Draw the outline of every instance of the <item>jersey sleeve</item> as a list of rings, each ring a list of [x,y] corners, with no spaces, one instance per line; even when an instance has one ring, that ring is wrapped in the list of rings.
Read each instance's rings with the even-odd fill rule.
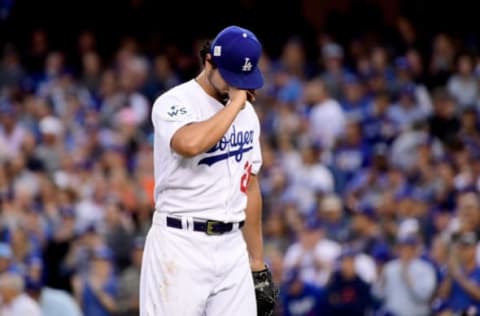
[[[256,175],[257,175],[261,168],[262,164],[262,155],[260,141],[260,136],[261,132],[260,123],[258,117],[255,112],[255,122],[256,122],[254,138],[253,145],[253,154],[252,169],[252,173]]]
[[[171,139],[177,130],[186,125],[193,122],[198,121],[197,115],[194,112],[192,107],[178,98],[173,96],[165,96],[158,99],[154,104],[152,111],[152,122],[156,133],[158,133],[160,137],[162,137],[167,144],[171,144]]]

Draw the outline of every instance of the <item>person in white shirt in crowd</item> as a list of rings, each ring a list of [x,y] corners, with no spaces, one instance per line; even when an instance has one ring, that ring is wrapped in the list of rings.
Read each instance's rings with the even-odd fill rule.
[[[346,123],[346,119],[345,114],[338,101],[330,97],[325,84],[322,80],[316,79],[308,82],[305,87],[305,103],[313,105],[309,118],[309,131],[312,139],[319,142],[326,148],[331,148],[335,143],[338,137],[344,130]]]
[[[61,158],[64,149],[63,147],[64,125],[60,119],[52,115],[48,115],[40,120],[39,127],[41,134],[41,144],[38,145],[35,150],[35,156],[42,161],[49,172],[53,172],[59,169],[61,165]]]
[[[420,239],[415,235],[405,235],[398,238],[398,258],[386,264],[378,280],[374,285],[372,291],[375,296],[383,301],[383,309],[387,312],[399,316],[429,316],[431,311],[430,303],[436,287],[436,277],[434,268],[431,264],[420,258],[419,249]]]
[[[289,199],[297,204],[301,213],[306,215],[314,211],[316,203],[317,197],[326,194],[333,192],[334,188],[334,179],[331,172],[320,160],[321,151],[318,144],[309,144],[301,149],[301,162],[294,168],[288,172],[290,185],[286,193]]]
[[[29,263],[27,270],[26,285],[26,293],[39,304],[42,311],[42,316],[82,316],[83,314],[79,306],[71,295],[67,291],[52,288],[47,286],[43,283],[42,277],[44,265],[41,259],[37,258],[32,258]]]
[[[409,171],[418,167],[421,154],[428,150],[431,156],[436,159],[443,157],[445,151],[442,143],[437,139],[430,137],[427,124],[417,123],[410,129],[399,134],[390,147],[389,158],[390,163],[395,167],[405,171]]]
[[[138,90],[146,80],[148,76],[148,70],[149,66],[145,58],[138,56],[130,56],[125,59],[125,62],[119,74],[119,85],[123,94],[124,107],[132,109],[135,115],[135,120],[140,124],[144,124],[149,116],[149,108],[150,108],[148,99],[142,94]]]
[[[388,114],[389,117],[399,126],[401,130],[407,130],[411,128],[415,123],[425,120],[431,111],[431,107],[422,106],[417,98],[416,93],[416,89],[415,84],[409,83],[401,87],[399,92],[398,101],[390,107]]]
[[[338,242],[343,242],[348,239],[349,229],[349,221],[345,215],[344,206],[341,199],[338,195],[334,194],[330,194],[323,197],[319,202],[318,207],[316,211],[316,216],[322,220],[326,225],[326,233],[328,238],[334,240]]]
[[[476,102],[479,95],[479,89],[477,80],[474,75],[473,58],[467,54],[463,54],[458,57],[457,62],[457,72],[448,79],[447,86],[448,92],[453,95],[462,108],[470,107],[474,106]]]
[[[0,160],[7,158],[13,158],[17,156],[20,152],[23,141],[27,133],[26,129],[21,125],[17,118],[17,110],[14,105],[7,102],[1,102],[0,105]]]
[[[41,310],[38,304],[24,292],[24,283],[23,279],[20,275],[12,273],[5,273],[0,276],[0,316],[18,316],[22,315],[35,316],[41,316],[42,314]]]
[[[319,75],[320,77],[325,84],[328,90],[332,96],[336,98],[340,97],[341,93],[341,87],[345,77],[348,73],[344,66],[343,60],[344,58],[344,52],[342,47],[338,43],[332,42],[327,42],[322,45],[321,50],[321,60],[325,71]]]
[[[397,90],[407,84],[413,84],[415,97],[419,105],[423,110],[430,113],[433,107],[432,102],[429,91],[425,85],[419,81],[415,81],[414,74],[414,66],[419,67],[416,55],[419,53],[411,51],[408,56],[401,56],[396,58],[394,63],[395,65],[395,72],[396,76],[395,85],[395,89]],[[415,61],[417,63],[415,66]]]
[[[334,267],[336,259],[341,251],[341,246],[337,243],[325,237],[325,233],[323,229],[316,220],[308,220],[304,223],[304,227],[299,233],[299,241],[291,245],[286,251],[284,259],[284,266],[285,270],[289,270],[293,268],[298,268],[300,273],[300,278],[307,282],[313,283],[319,286],[324,286],[327,282]]]

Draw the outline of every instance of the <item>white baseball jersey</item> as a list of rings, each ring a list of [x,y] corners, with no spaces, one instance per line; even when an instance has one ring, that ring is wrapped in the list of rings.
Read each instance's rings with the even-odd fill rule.
[[[215,146],[206,152],[191,158],[184,157],[175,152],[170,145],[172,137],[177,130],[189,123],[207,120],[224,107],[221,103],[206,93],[195,80],[191,80],[166,92],[155,101],[152,111],[152,119],[155,131],[154,138],[155,200],[155,207],[157,212],[230,222],[236,222],[244,219],[247,199],[246,188],[250,173],[256,174],[260,169],[262,162],[259,142],[260,126],[258,118],[252,105],[247,102],[245,108],[241,110],[226,133]]]

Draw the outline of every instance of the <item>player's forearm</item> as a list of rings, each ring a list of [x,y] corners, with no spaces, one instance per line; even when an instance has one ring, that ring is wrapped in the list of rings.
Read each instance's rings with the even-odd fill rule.
[[[252,175],[249,182],[247,191],[248,197],[247,203],[245,224],[243,231],[244,238],[246,242],[251,264],[252,270],[257,271],[265,269],[263,248],[262,225],[262,201],[260,189],[257,177]]]
[[[179,129],[173,136],[171,145],[174,150],[181,155],[187,157],[192,157],[208,150],[214,146],[221,138],[225,134],[239,112],[245,105],[237,101],[232,101],[227,105],[223,109],[207,120],[190,124]]]

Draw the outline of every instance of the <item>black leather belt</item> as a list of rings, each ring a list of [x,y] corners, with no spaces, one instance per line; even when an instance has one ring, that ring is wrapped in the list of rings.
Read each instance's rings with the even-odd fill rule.
[[[193,223],[193,230],[206,233],[208,235],[217,235],[232,231],[234,227],[234,223],[227,223],[219,221],[208,220],[203,222],[195,221]],[[174,228],[182,229],[182,223],[181,219],[176,218],[167,216],[166,221],[167,226]],[[244,221],[238,223],[240,229],[244,225]]]

